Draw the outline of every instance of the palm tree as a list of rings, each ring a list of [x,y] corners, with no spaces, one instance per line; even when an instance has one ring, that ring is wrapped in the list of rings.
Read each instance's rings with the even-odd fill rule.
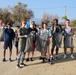
[[[67,18],[67,16],[63,16],[62,19],[63,20],[65,21]]]

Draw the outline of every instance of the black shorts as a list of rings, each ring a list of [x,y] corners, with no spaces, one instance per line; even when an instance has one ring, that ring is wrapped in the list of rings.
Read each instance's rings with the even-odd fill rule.
[[[4,50],[5,50],[9,47],[10,50],[12,50],[12,41],[4,41]]]
[[[18,42],[15,42],[15,47],[18,47]]]

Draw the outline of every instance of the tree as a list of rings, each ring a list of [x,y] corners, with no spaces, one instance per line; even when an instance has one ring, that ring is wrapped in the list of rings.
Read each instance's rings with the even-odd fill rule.
[[[62,20],[66,21],[67,17],[68,16],[64,16],[63,15]]]
[[[47,13],[44,13],[41,21],[44,22],[52,24],[54,19],[59,19],[59,16],[57,15],[51,15]]]
[[[47,23],[49,23],[49,14],[45,13],[44,13],[41,21]]]
[[[28,20],[32,18],[33,17],[34,17],[32,10],[27,9],[27,5],[26,4],[22,4],[20,1],[17,5],[11,8],[12,14],[12,20],[15,21],[19,21],[19,22],[23,19],[27,19]]]
[[[8,6],[10,7],[4,9],[0,8],[0,21],[1,19],[4,23],[8,23],[6,22],[11,21],[13,23],[17,21],[21,22],[22,19],[27,19],[28,20],[32,18],[33,17],[34,17],[33,11],[29,9],[27,9],[27,5],[25,4],[20,3],[22,2],[18,2],[18,4],[12,7]]]
[[[76,27],[76,19],[71,21],[71,25],[74,27]]]
[[[4,9],[3,12],[3,18],[2,16],[3,22],[5,22],[6,23],[10,21],[11,22],[12,22],[11,17],[12,14],[10,14],[12,13],[7,10],[9,9]]]
[[[3,14],[2,15],[3,11],[0,7],[0,20],[2,20]]]
[[[4,9],[0,9],[0,19],[5,23],[9,22],[7,21],[12,21],[11,18],[11,12],[8,12],[10,11],[6,8]]]

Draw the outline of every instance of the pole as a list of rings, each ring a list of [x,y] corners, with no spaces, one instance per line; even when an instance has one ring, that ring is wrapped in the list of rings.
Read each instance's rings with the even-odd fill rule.
[[[64,8],[64,16],[66,16],[66,5]]]

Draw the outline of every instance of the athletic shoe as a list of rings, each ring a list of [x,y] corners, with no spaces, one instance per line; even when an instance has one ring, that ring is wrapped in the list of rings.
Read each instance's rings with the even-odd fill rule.
[[[20,67],[28,66],[26,64],[22,63],[21,62]]]
[[[42,60],[42,57],[39,57],[40,60]]]
[[[51,62],[47,62],[52,65],[54,64],[54,63],[50,61]]]
[[[18,64],[17,64],[16,68],[23,68]]]
[[[33,58],[30,58],[31,61],[34,61]]]
[[[74,59],[74,55],[72,53],[70,57],[73,59]]]
[[[59,58],[57,54],[54,59],[57,60],[59,60],[57,59]]]
[[[55,57],[51,56],[51,60],[54,60],[54,58]]]
[[[6,60],[4,57],[2,61],[5,62]]]
[[[27,63],[29,60],[29,58],[27,58],[26,61]]]
[[[66,59],[67,56],[66,55],[65,53],[63,58]]]
[[[10,63],[12,61],[10,57],[9,59]]]

